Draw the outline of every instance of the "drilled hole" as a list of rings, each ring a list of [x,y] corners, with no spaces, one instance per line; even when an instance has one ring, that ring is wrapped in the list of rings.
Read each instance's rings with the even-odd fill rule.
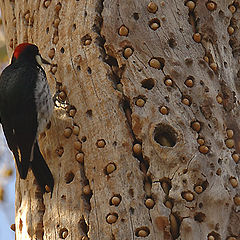
[[[61,195],[61,199],[64,200],[66,200],[66,195]]]
[[[137,13],[133,13],[133,18],[136,20],[140,19],[139,18],[139,14]]]
[[[147,89],[150,90],[154,87],[155,83],[154,79],[150,78],[148,78],[143,80],[142,79],[141,85],[142,83],[142,87]]]
[[[194,220],[198,222],[203,222],[205,220],[206,216],[204,213],[200,212],[196,213],[194,216]]]
[[[87,139],[86,136],[83,136],[81,139],[82,142],[86,142]]]
[[[72,29],[72,31],[75,31],[76,29],[76,24],[73,24]]]
[[[47,124],[46,129],[50,129],[51,127],[51,122],[50,120]]]
[[[159,124],[155,127],[154,134],[154,140],[162,146],[169,147],[174,147],[177,141],[177,134],[173,127],[169,126],[171,125],[163,124]]]
[[[214,236],[213,237],[212,239],[217,240],[221,240],[221,236],[216,232],[212,231],[212,232],[208,234],[208,239],[211,239],[210,236]]]
[[[59,233],[59,237],[62,239],[65,239],[68,235],[68,230],[65,228],[61,228],[63,229],[60,229]]]
[[[201,184],[203,188],[204,191],[208,186],[209,184],[207,180],[205,181]]]
[[[118,64],[117,59],[109,55],[106,55],[104,59],[104,60],[108,65],[112,67],[113,66],[118,66]]]
[[[58,146],[60,147],[58,147],[57,146],[56,153],[60,158],[62,156],[64,152],[64,148],[62,146]]]
[[[46,28],[46,32],[48,35],[49,31],[49,27]]]
[[[168,195],[170,190],[172,187],[171,180],[169,178],[165,177],[164,177],[160,179],[159,179],[161,186],[165,194]]]
[[[88,66],[87,71],[90,75],[92,72],[91,68],[89,67]]]
[[[178,213],[172,212],[169,217],[170,225],[170,232],[173,238],[173,239],[177,239],[178,238],[180,234],[179,230],[180,230],[181,221],[178,215],[176,214]]]
[[[82,215],[81,220],[80,218],[78,225],[79,223],[79,228],[81,229],[81,233],[85,234],[86,236],[89,230],[89,227],[86,222],[83,216]]]
[[[65,182],[68,184],[72,182],[74,178],[75,175],[74,174],[71,170],[70,172],[66,173],[65,176]]]
[[[174,38],[170,38],[169,40],[168,38],[168,44],[170,48],[175,48],[177,45],[177,43],[175,39]]]
[[[135,210],[133,207],[130,207],[129,210],[132,215],[134,214]]]
[[[160,22],[159,19],[155,18],[153,20],[152,18],[149,22],[149,26],[152,30],[156,31],[160,26]]]
[[[133,198],[134,196],[134,191],[131,187],[128,192],[131,197]],[[132,215],[134,211],[134,209],[132,208],[130,208],[130,210],[133,209]]]
[[[62,47],[60,50],[61,53],[64,53],[65,51],[66,50]]]
[[[91,118],[92,116],[92,110],[87,110],[86,113],[87,117]]]

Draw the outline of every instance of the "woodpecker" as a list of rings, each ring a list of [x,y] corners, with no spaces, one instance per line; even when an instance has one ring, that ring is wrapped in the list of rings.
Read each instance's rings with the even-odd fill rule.
[[[53,191],[54,181],[52,174],[39,149],[38,138],[40,133],[44,131],[52,115],[54,104],[51,95],[45,72],[41,65],[44,64],[50,64],[49,62],[42,58],[36,45],[28,43],[22,43],[15,48],[10,65],[4,69],[0,77],[0,119],[7,142],[8,146],[13,153],[19,174],[21,179],[26,179],[29,167],[30,167],[43,193]]]

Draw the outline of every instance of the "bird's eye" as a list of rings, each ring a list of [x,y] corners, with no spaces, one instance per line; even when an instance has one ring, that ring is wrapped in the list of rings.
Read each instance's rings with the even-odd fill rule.
[[[40,55],[36,55],[36,57],[35,57],[38,64],[41,65],[43,64],[42,60]]]

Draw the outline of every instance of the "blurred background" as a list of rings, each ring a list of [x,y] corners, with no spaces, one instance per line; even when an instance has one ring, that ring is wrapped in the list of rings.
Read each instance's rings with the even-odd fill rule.
[[[5,138],[2,131],[2,127],[0,124],[0,240],[15,240],[15,233],[11,230],[10,226],[14,223],[15,213],[15,172],[14,161],[12,155],[7,146]],[[0,75],[4,68],[8,65],[9,60],[7,54],[3,26],[1,16],[1,11],[0,14]]]

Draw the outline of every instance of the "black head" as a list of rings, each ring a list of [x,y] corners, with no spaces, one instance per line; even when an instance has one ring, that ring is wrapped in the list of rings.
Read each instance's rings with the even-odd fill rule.
[[[37,46],[33,44],[27,43],[21,43],[23,44],[19,44],[15,49],[12,58],[11,63],[20,62],[28,62],[28,63],[41,65],[42,63],[49,64],[51,64],[50,63],[42,58],[39,52],[39,50]]]

